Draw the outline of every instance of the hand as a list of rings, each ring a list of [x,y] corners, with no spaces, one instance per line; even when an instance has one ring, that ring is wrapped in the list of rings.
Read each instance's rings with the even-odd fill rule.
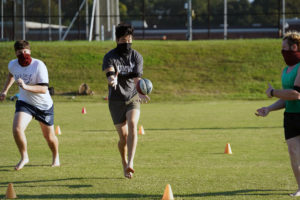
[[[268,98],[272,98],[271,93],[272,89],[273,90],[275,89],[270,85],[272,84],[268,83],[268,89],[266,91],[266,96],[267,94]]]
[[[149,100],[150,102],[150,97],[146,95],[141,95],[143,94],[138,93],[139,97],[139,101],[142,103],[148,103]]]
[[[25,83],[20,77],[17,81],[17,83],[19,86],[20,87],[25,90],[26,90],[27,85]]]
[[[5,100],[6,96],[6,93],[2,92],[0,94],[0,101],[1,101]]]
[[[258,111],[254,114],[257,116],[265,117],[269,114],[270,110],[266,107],[262,107],[262,108],[256,110]]]
[[[116,75],[112,75],[108,77],[108,84],[113,87],[114,87],[114,88],[116,91],[116,87],[118,83],[118,73],[117,71]]]

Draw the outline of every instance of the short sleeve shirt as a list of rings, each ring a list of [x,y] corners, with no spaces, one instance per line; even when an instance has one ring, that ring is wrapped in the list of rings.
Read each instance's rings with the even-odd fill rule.
[[[132,50],[128,56],[121,56],[117,53],[116,49],[113,49],[104,56],[102,67],[103,71],[110,67],[114,67],[115,71],[119,71],[118,79],[118,83],[116,89],[110,86],[109,87],[109,100],[116,101],[127,101],[137,94],[135,83],[133,78],[141,77],[143,73],[143,57],[136,50]]]
[[[15,59],[9,62],[8,68],[10,72],[13,76],[15,80],[19,79],[20,78],[28,85],[34,85],[43,84],[47,85],[49,84],[48,73],[47,69],[44,63],[41,61],[37,59],[32,58],[32,60],[31,64],[25,67],[23,67],[18,63],[18,59]],[[53,104],[53,102],[48,90],[47,90],[46,94],[36,93],[31,92],[25,90],[20,87],[19,88],[19,100],[21,100],[31,105],[36,107],[41,110],[47,110],[51,108]]]

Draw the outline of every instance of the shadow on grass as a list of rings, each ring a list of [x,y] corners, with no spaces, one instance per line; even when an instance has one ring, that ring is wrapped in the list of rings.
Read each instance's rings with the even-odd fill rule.
[[[267,129],[282,128],[282,126],[274,126],[272,127],[212,127],[194,128],[148,128],[145,130],[154,131],[181,131],[198,130],[231,130],[248,129]],[[98,129],[100,130],[83,130],[83,132],[114,132],[117,130],[104,130]]]
[[[274,126],[272,127],[211,127],[195,128],[153,128],[147,129],[145,130],[157,131],[161,131],[178,130],[233,130],[238,129],[236,130],[243,129],[269,129],[278,128],[282,128],[282,126]]]
[[[12,165],[9,165],[11,166],[0,166],[0,170],[2,168],[14,168],[16,166]]]
[[[39,165],[27,164],[26,167],[48,167],[52,165],[48,164],[50,165]],[[13,168],[14,171],[15,165],[11,165],[9,166],[0,166],[0,170],[2,168]]]
[[[15,165],[10,165],[12,166],[0,166],[0,172],[3,171],[15,171]],[[26,167],[49,167],[52,165],[37,165],[27,164]],[[9,169],[2,169],[4,168],[11,168]]]
[[[83,178],[67,178],[61,179],[43,180],[39,180],[21,181],[16,181],[12,183],[17,187],[23,187],[23,186],[19,184],[23,184],[38,183],[56,182],[63,181],[83,180],[91,180],[89,179],[98,180],[103,180],[110,179],[108,180],[116,179],[114,180],[125,179],[123,178],[116,178],[98,177],[87,177]],[[12,182],[0,182],[0,187],[7,187],[8,184]],[[68,185],[71,186],[73,188],[79,188],[82,186],[80,185]],[[90,187],[90,185],[84,185],[84,187]],[[28,187],[39,187],[41,186],[29,186]],[[25,187],[27,187],[27,186],[24,186]]]
[[[55,187],[60,188],[64,187],[72,189],[87,188],[93,187],[93,185],[86,185],[88,184],[84,185],[80,184],[81,185],[74,185],[63,184],[59,185],[40,185],[36,186],[32,185],[19,185],[14,187],[19,188],[38,188],[36,187],[41,188],[51,188]],[[8,184],[7,182],[7,185],[4,186],[0,186],[0,188],[3,187],[3,188],[7,188]]]
[[[145,194],[125,193],[120,193],[112,194],[114,193],[109,194],[105,193],[101,193],[97,194],[52,194],[30,195],[18,195],[19,198],[24,199],[96,199],[100,198],[111,199],[149,199],[153,200],[157,199],[161,199],[163,194],[155,195],[157,194],[149,195]],[[182,195],[178,195],[174,194],[174,198],[178,197],[183,198],[211,197],[224,196],[224,197],[233,196],[244,195],[263,196],[286,195],[288,194],[286,193],[280,193],[284,191],[283,190],[279,190],[257,189],[247,189],[243,190],[227,191],[222,192],[200,193]]]
[[[18,198],[23,199],[97,199],[101,198],[110,199],[149,199],[153,200],[157,199],[161,199],[162,195],[149,195],[130,193],[118,193],[114,194],[101,193],[97,194],[52,194],[32,195],[18,195]]]
[[[231,191],[217,192],[199,193],[183,195],[175,195],[175,196],[184,198],[185,197],[202,197],[219,196],[225,196],[246,195],[260,196],[283,195],[288,196],[288,191],[286,190],[280,190],[262,189],[245,189],[243,190],[237,190]],[[278,193],[279,192],[281,193]],[[286,193],[283,193],[284,192]]]

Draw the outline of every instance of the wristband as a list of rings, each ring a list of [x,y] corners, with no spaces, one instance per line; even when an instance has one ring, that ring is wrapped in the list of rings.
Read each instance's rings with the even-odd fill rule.
[[[293,89],[300,93],[300,87],[298,86],[294,86]]]
[[[116,73],[112,71],[110,71],[106,73],[106,77],[108,77],[112,75],[115,75]]]
[[[270,92],[270,94],[273,98],[274,95],[273,94],[274,89],[273,88]]]

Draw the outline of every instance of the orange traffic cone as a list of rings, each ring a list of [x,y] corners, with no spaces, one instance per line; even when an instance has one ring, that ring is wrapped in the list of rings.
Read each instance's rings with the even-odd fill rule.
[[[172,191],[170,184],[167,184],[165,189],[164,192],[162,199],[163,200],[174,200],[173,194]]]
[[[17,198],[14,188],[12,183],[9,183],[6,193],[6,197],[4,198],[9,199],[13,199]]]
[[[145,134],[145,132],[143,127],[142,124],[139,128],[138,134],[143,135]]]
[[[62,134],[61,131],[60,127],[61,126],[57,125],[55,131],[56,135],[61,135]]]
[[[223,153],[228,154],[232,154],[231,147],[229,143],[227,143],[225,148],[225,152]]]
[[[82,109],[82,114],[86,114],[87,112],[86,113],[86,108],[84,106]]]

